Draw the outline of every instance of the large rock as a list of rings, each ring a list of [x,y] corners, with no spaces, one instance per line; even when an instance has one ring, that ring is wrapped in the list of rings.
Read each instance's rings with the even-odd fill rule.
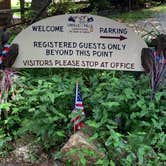
[[[70,161],[72,165],[78,165],[81,161],[81,158],[85,158],[82,160],[82,163],[84,159],[86,159],[86,165],[91,165],[99,159],[99,158],[104,156],[104,154],[99,152],[97,147],[96,147],[94,143],[88,141],[89,136],[80,131],[79,131],[77,132],[71,136],[67,143],[65,144],[61,150],[62,153],[64,157],[63,158],[64,162],[69,161]]]

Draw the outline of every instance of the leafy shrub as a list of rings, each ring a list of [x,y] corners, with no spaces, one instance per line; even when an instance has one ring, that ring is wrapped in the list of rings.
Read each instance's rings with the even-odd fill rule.
[[[98,11],[105,10],[110,8],[110,2],[107,0],[100,1],[96,0],[88,0],[90,1],[90,5],[93,10],[96,9]]]
[[[69,1],[65,1],[63,2],[59,1],[61,2],[52,3],[49,5],[48,10],[48,15],[55,15],[62,14],[71,13],[75,13],[80,10],[80,9],[85,7],[85,5],[83,4],[77,4],[73,2]]]
[[[165,144],[166,138],[166,122],[165,115],[166,105],[165,101],[166,97],[165,88],[161,89],[164,91],[156,93],[153,100],[150,99],[150,95],[151,91],[148,87],[148,78],[144,75],[138,73],[106,71],[89,70],[59,69],[38,69],[38,73],[35,69],[21,70],[20,83],[15,84],[15,97],[8,101],[10,110],[9,119],[0,123],[8,127],[8,135],[17,137],[25,133],[31,133],[36,137],[36,141],[46,150],[50,153],[50,149],[54,148],[58,151],[72,133],[72,127],[70,121],[70,114],[72,110],[73,89],[76,80],[78,80],[86,112],[86,117],[85,122],[92,130],[91,136],[90,140],[97,140],[99,151],[106,153],[105,157],[99,159],[94,165],[123,165],[127,166],[134,165],[162,165],[166,163],[166,148]],[[86,163],[83,158],[81,162]],[[7,138],[7,135],[2,138]],[[3,128],[1,128],[3,134]]]
[[[147,80],[145,76],[141,75],[138,80],[133,76],[126,73],[119,76],[113,76],[111,72],[109,73],[104,72],[96,77],[91,78],[92,89],[90,90],[94,93],[89,98],[91,105],[93,105],[92,111],[93,111],[92,119],[90,118],[87,122],[88,125],[93,128],[94,134],[97,139],[101,140],[104,144],[105,149],[109,159],[118,165],[147,165],[150,163],[159,163],[163,164],[161,160],[160,154],[164,155],[166,151],[164,143],[166,134],[165,133],[165,126],[166,119],[162,117],[165,115],[166,106],[165,102],[166,95],[162,92],[157,92],[155,100],[150,100],[150,91],[148,87]],[[158,148],[159,142],[163,142],[160,145]],[[162,156],[162,161],[164,158]],[[161,137],[163,140],[161,141]]]

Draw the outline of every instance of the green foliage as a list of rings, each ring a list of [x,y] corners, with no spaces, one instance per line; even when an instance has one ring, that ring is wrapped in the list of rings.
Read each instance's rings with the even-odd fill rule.
[[[101,0],[103,1],[99,0],[89,0],[90,4],[92,9],[95,10],[99,11],[109,9],[110,7],[110,1],[108,0]]]
[[[48,12],[47,10],[49,16],[61,14],[71,13],[75,13],[79,11],[81,9],[87,6],[84,4],[77,4],[71,1],[58,1],[60,2],[52,3],[50,4],[48,8]]]
[[[10,140],[11,142],[11,137],[5,134],[2,128],[0,128],[0,156],[4,156],[9,149],[10,148],[9,144],[7,147],[7,144]]]
[[[80,149],[72,149],[65,154],[65,157],[69,160],[67,160],[70,164],[71,165],[85,166],[90,164],[89,161],[89,160],[91,161],[95,161],[98,156],[99,158],[99,156],[95,151],[88,149],[84,147],[80,147]],[[73,159],[72,156],[75,156],[74,161],[71,159]]]
[[[106,71],[65,69],[27,69],[21,71],[20,81],[14,85],[15,96],[6,103],[0,105],[1,108],[8,108],[9,112],[8,118],[0,122],[2,127],[0,135],[1,149],[3,149],[9,138],[15,138],[26,133],[31,133],[36,138],[35,142],[39,143],[45,150],[50,153],[50,149],[57,148],[53,159],[61,158],[61,155],[58,151],[69,137],[72,133],[72,124],[70,123],[71,117],[74,84],[77,79],[79,82],[80,88],[83,99],[86,112],[85,122],[91,132],[91,136],[88,141],[97,141],[98,150],[106,155],[98,159],[94,165],[120,165],[124,166],[137,165],[162,165],[166,164],[166,148],[165,144],[166,138],[166,120],[165,116],[166,106],[165,102],[166,98],[165,88],[161,89],[164,91],[156,93],[153,100],[149,99],[151,91],[148,87],[148,79],[145,75],[138,73]],[[87,151],[84,150],[80,152],[80,165],[86,165],[86,161]]]
[[[132,22],[143,19],[149,18],[154,16],[154,14],[160,13],[164,13],[166,10],[166,5],[161,5],[159,6],[154,7],[147,9],[136,10],[134,11],[135,10],[128,12],[124,13],[120,13],[116,15],[112,16],[107,16],[114,19],[123,21],[124,22]]]
[[[127,75],[126,73],[118,78],[113,76],[112,73],[103,73],[100,76],[91,78],[92,87],[93,94],[89,97],[90,103],[95,106],[92,108],[93,114],[93,120],[85,121],[89,126],[93,128],[94,134],[92,137],[96,137],[97,132],[97,138],[104,142],[107,151],[108,157],[114,161],[118,165],[131,165],[135,163],[135,165],[144,165],[155,162],[160,163],[160,159],[158,155],[158,151],[164,155],[166,151],[164,143],[166,134],[165,133],[165,124],[166,120],[164,116],[166,108],[165,100],[166,96],[162,92],[156,93],[156,99],[152,101],[149,96],[150,91],[147,86],[148,86],[146,77],[142,76],[137,80],[131,75]],[[159,142],[162,142],[159,147],[158,148]],[[161,162],[163,165],[164,161]],[[160,99],[160,94],[162,96]],[[121,159],[119,162],[119,157]]]
[[[21,134],[25,132],[30,132],[36,135],[38,139],[38,141],[42,143],[47,150],[51,146],[56,145],[60,145],[66,137],[66,133],[68,132],[68,128],[69,120],[67,117],[70,112],[70,105],[72,98],[69,97],[72,95],[72,85],[66,77],[62,78],[59,76],[54,75],[47,79],[45,78],[33,78],[33,80],[24,80],[29,82],[21,93],[22,94],[18,94],[18,99],[16,94],[16,98],[18,101],[17,106],[22,113],[25,113],[24,118],[21,125],[22,126],[18,133]],[[30,75],[29,74],[29,78],[32,79]]]

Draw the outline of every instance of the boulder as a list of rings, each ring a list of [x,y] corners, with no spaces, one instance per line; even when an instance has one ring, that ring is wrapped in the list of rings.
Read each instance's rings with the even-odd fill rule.
[[[95,162],[100,158],[104,156],[104,154],[98,151],[98,149],[96,145],[92,142],[88,141],[89,136],[80,131],[77,132],[71,136],[67,143],[62,147],[61,152],[63,155],[63,161],[65,162],[69,162],[73,165],[84,164],[81,162],[86,162],[86,165],[91,165]]]

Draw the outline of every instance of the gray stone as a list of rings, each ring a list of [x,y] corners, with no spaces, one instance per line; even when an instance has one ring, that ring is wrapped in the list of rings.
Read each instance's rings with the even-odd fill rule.
[[[80,154],[82,153],[82,149],[85,149],[90,152],[89,155],[85,153],[85,155],[83,152],[83,155],[86,160],[86,165],[91,165],[99,158],[104,156],[104,154],[99,152],[97,147],[93,142],[89,142],[88,140],[89,136],[80,131],[77,132],[71,136],[67,143],[62,147],[61,151],[64,157],[63,156],[64,163],[65,161],[69,161],[73,164],[71,165],[77,165],[80,160]],[[73,153],[70,153],[71,152]]]
[[[26,146],[17,147],[13,152],[17,158],[20,158],[25,161],[29,162],[30,160],[30,145],[24,145]]]

